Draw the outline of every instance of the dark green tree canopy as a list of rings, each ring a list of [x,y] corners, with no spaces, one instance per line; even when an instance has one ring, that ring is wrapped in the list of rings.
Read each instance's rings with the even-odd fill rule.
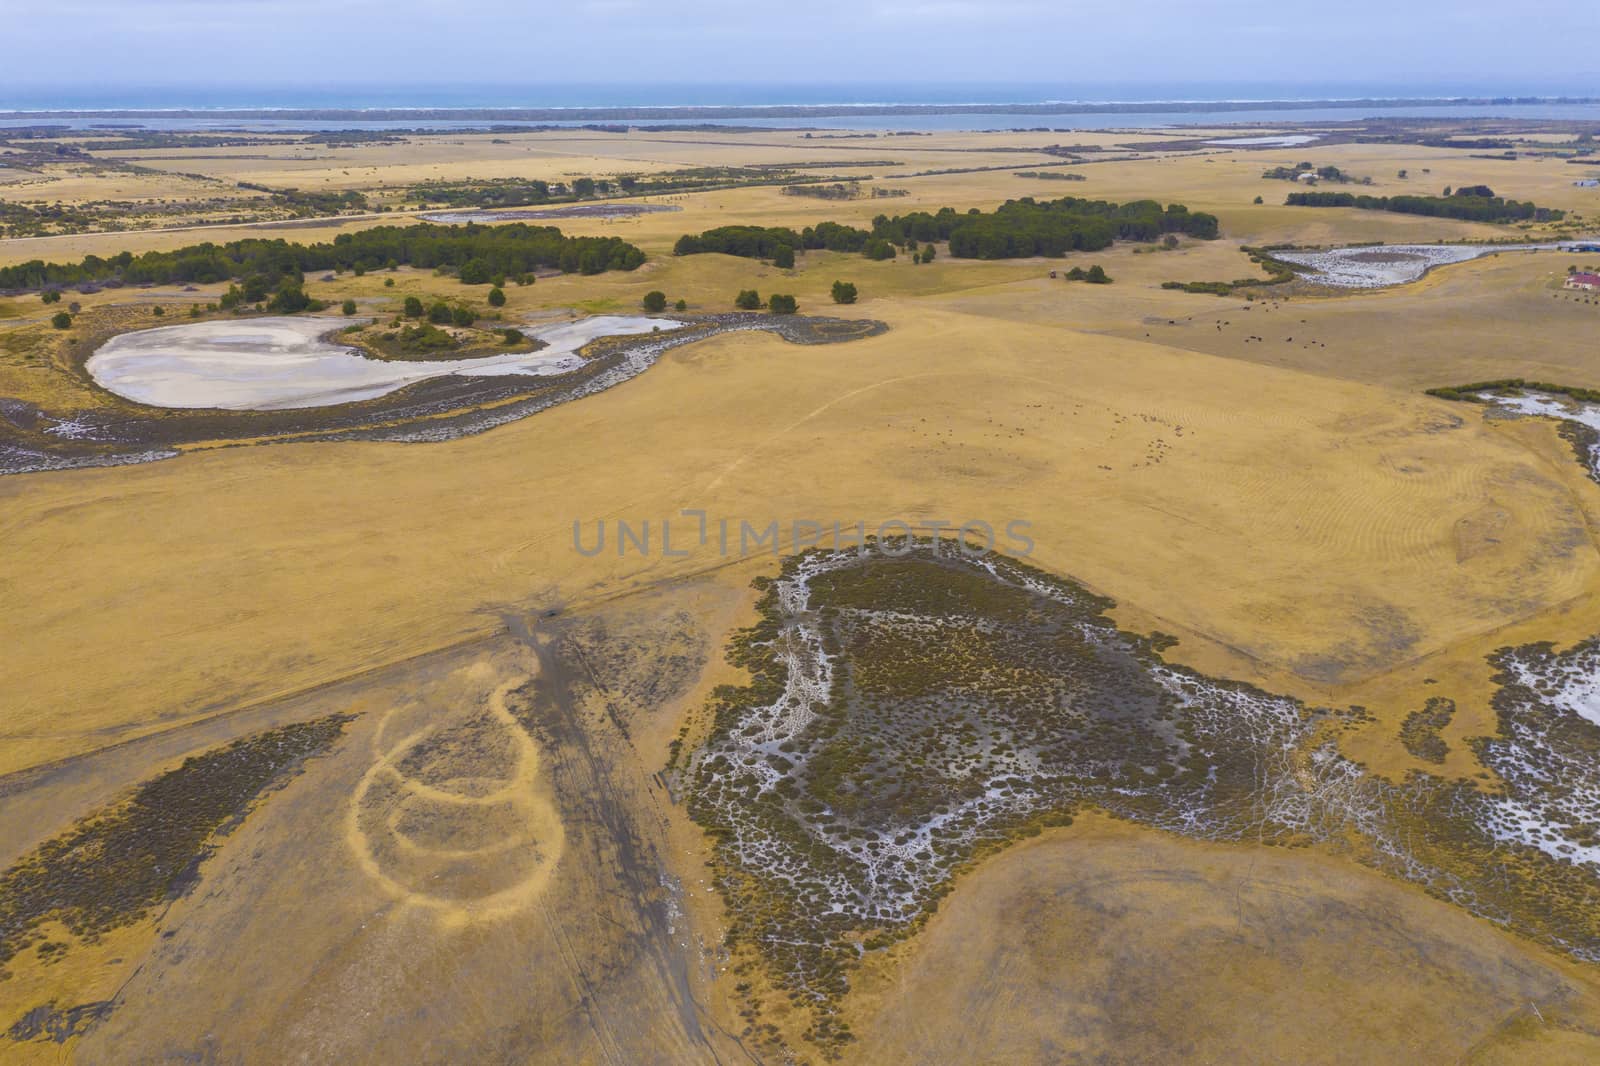
[[[1340,192],[1298,192],[1287,195],[1286,204],[1293,206],[1320,207],[1348,207],[1480,222],[1557,221],[1565,217],[1565,211],[1538,207],[1531,202],[1522,202],[1475,194],[1490,191],[1486,186],[1462,188],[1454,194],[1441,197],[1404,195],[1389,197],[1379,197]]]
[[[644,252],[616,237],[566,237],[557,228],[523,224],[450,226],[425,223],[408,226],[384,226],[338,236],[331,242],[309,245],[255,238],[219,245],[209,242],[168,251],[152,251],[137,256],[127,251],[108,258],[90,255],[74,265],[36,260],[0,269],[0,289],[36,290],[47,287],[119,280],[127,284],[210,283],[260,276],[265,279],[262,298],[285,276],[300,280],[306,272],[353,269],[359,263],[372,270],[389,261],[429,269],[444,267],[459,271],[475,261],[485,265],[484,281],[498,274],[520,276],[541,268],[556,268],[569,273],[595,274],[610,270],[633,270],[645,261]]]

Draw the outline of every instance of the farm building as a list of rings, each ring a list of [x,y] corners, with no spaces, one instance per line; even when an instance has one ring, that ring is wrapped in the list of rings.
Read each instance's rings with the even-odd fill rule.
[[[1571,274],[1566,279],[1564,287],[1571,290],[1594,291],[1600,291],[1600,274],[1580,272]]]

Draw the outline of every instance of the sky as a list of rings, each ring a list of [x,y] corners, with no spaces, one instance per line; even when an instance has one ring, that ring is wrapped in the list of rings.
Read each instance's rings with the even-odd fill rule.
[[[1396,88],[1600,95],[1600,4],[1554,0],[1509,8],[1498,0],[1353,0],[1314,6],[1271,0],[907,0],[809,0],[789,5],[747,0],[465,0],[54,0],[6,24],[0,106],[37,106],[39,90],[85,94],[135,86],[296,87],[455,85],[753,84],[761,85],[1033,83],[1058,87],[1218,86]],[[1138,91],[1118,98],[1156,98]]]

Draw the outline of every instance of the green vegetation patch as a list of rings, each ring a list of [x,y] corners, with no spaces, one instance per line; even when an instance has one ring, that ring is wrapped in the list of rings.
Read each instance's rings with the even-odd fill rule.
[[[87,942],[140,920],[153,908],[183,892],[195,879],[200,866],[211,852],[214,838],[242,819],[265,791],[285,781],[310,757],[325,751],[341,734],[350,716],[339,715],[269,730],[185,760],[182,765],[140,785],[127,800],[88,817],[0,874],[0,968],[40,938],[39,930],[46,922],[59,921],[71,934]]]
[[[275,239],[252,238],[220,245],[209,242],[168,251],[152,251],[137,256],[127,251],[108,258],[91,255],[75,264],[32,261],[0,269],[0,289],[36,290],[44,287],[116,282],[124,284],[169,283],[209,284],[234,279],[262,278],[262,293],[272,290],[286,277],[300,283],[309,271],[373,270],[399,265],[456,271],[471,261],[482,261],[491,276],[517,276],[553,266],[569,273],[595,274],[610,270],[633,270],[644,262],[644,252],[618,238],[566,237],[556,228],[522,224],[449,226],[423,223],[409,226],[384,226],[337,236],[333,242],[306,245]]]
[[[1423,709],[1410,713],[1401,725],[1400,737],[1405,749],[1419,759],[1436,764],[1442,764],[1449,753],[1449,747],[1440,734],[1450,723],[1456,710],[1454,701],[1447,698],[1434,697],[1427,700]]]
[[[680,238],[673,249],[677,256],[711,252],[754,258],[773,258],[781,247],[796,250],[822,249],[861,253],[872,259],[893,258],[896,248],[913,252],[919,244],[947,241],[952,257],[991,260],[1039,256],[1060,257],[1074,251],[1094,251],[1110,247],[1116,240],[1153,241],[1167,234],[1184,234],[1205,240],[1218,237],[1217,217],[1175,203],[1164,207],[1152,199],[1124,204],[1067,197],[1042,203],[1026,196],[986,213],[974,208],[964,214],[946,206],[935,213],[914,212],[904,216],[877,216],[869,230],[828,222],[798,231],[784,227],[727,226]]]
[[[1379,197],[1341,192],[1299,192],[1289,194],[1285,203],[1291,206],[1322,207],[1349,207],[1479,222],[1504,223],[1523,221],[1557,221],[1565,218],[1565,212],[1558,209],[1538,207],[1531,202],[1522,202],[1496,197],[1488,186],[1471,186],[1438,197],[1405,195],[1389,197]]]

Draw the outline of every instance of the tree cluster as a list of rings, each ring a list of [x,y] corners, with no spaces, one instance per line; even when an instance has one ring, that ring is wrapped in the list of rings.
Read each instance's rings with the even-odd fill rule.
[[[1563,210],[1538,207],[1531,202],[1520,202],[1493,196],[1487,186],[1473,186],[1442,197],[1409,195],[1382,197],[1332,192],[1301,192],[1289,194],[1285,203],[1292,206],[1321,207],[1350,207],[1470,221],[1497,223],[1521,221],[1556,221],[1566,216]]]
[[[493,226],[425,224],[386,226],[340,235],[331,242],[308,245],[254,237],[221,245],[208,242],[167,251],[154,251],[136,255],[127,251],[108,258],[92,255],[75,264],[32,261],[0,269],[0,289],[32,290],[46,287],[101,282],[203,284],[260,277],[263,296],[285,277],[301,280],[307,271],[372,270],[400,265],[458,270],[476,259],[488,277],[527,274],[540,267],[555,267],[569,273],[595,274],[610,270],[633,270],[644,262],[644,252],[616,237],[566,237],[557,228],[513,224]]]
[[[1002,259],[1036,256],[1059,257],[1071,251],[1098,251],[1118,240],[1152,241],[1166,234],[1180,233],[1202,239],[1214,239],[1219,233],[1217,217],[1175,203],[1164,207],[1152,199],[1124,204],[1069,197],[1041,202],[1028,197],[1007,202],[989,214],[976,209],[961,213],[947,206],[936,213],[914,212],[904,216],[876,216],[869,231],[826,221],[798,232],[787,227],[727,226],[680,237],[673,251],[677,256],[713,252],[750,258],[775,259],[782,249],[860,252],[870,259],[893,259],[898,248],[916,252],[916,245],[948,240],[951,255],[959,258]]]

